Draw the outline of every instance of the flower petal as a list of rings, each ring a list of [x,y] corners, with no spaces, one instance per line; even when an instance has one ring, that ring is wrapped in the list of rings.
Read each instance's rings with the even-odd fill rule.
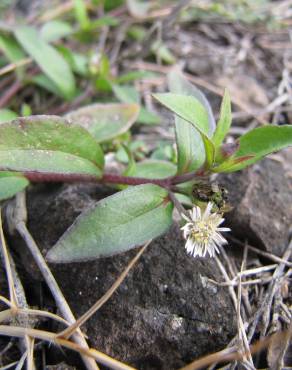
[[[213,203],[212,202],[208,202],[207,206],[203,215],[202,219],[206,220],[211,214],[211,211],[213,207]]]

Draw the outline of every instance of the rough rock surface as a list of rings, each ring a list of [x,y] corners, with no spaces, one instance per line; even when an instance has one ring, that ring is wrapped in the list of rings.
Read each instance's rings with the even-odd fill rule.
[[[222,279],[214,260],[206,259],[194,259],[186,255],[179,227],[174,225],[167,234],[153,242],[144,253],[140,260],[114,295],[90,320],[83,329],[89,337],[91,345],[106,353],[141,369],[175,369],[204,354],[224,348],[236,331],[235,326],[235,313],[226,287],[218,287],[208,282],[207,278],[218,280]],[[45,253],[48,248],[53,245],[82,209],[89,205],[103,194],[90,187],[65,185],[61,187],[43,187],[35,188],[28,197],[29,227],[37,242]],[[83,313],[104,294],[117,278],[137,251],[133,250],[124,254],[91,262],[62,265],[50,265],[70,305],[77,317]],[[32,278],[37,278],[30,256],[24,264]]]
[[[291,228],[292,212],[292,149],[290,148],[281,153],[265,159],[244,171],[232,173],[220,176],[218,181],[228,189],[231,204],[234,208],[230,213],[226,214],[227,223],[232,229],[232,233],[236,235],[243,240],[247,240],[257,246],[277,255],[282,256],[287,244]]]

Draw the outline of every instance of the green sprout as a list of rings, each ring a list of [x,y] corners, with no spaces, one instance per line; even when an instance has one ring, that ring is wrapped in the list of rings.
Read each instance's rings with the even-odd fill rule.
[[[187,221],[182,229],[186,242],[186,251],[194,256],[213,256],[226,241],[221,232],[229,231],[229,228],[220,226],[224,220],[223,213],[231,209],[226,200],[226,191],[219,185],[208,181],[211,174],[239,171],[260,160],[267,155],[292,145],[292,126],[286,125],[280,126],[266,125],[249,131],[232,144],[225,143],[231,124],[231,104],[228,92],[224,92],[219,119],[216,124],[210,105],[204,95],[194,86],[190,84],[180,71],[173,70],[168,77],[170,93],[154,94],[154,98],[175,114],[176,155],[171,157],[173,161],[146,159],[137,162],[138,155],[120,141],[139,117],[139,106],[135,103],[109,104],[95,104],[72,112],[63,118],[55,116],[29,116],[19,118],[0,124],[0,197],[5,200],[25,188],[29,182],[88,182],[109,185],[115,188],[118,192],[98,202],[92,207],[81,214],[48,253],[47,258],[50,262],[61,263],[88,260],[124,252],[164,233],[172,225],[173,209],[177,209],[183,220]],[[105,166],[104,153],[108,147],[123,149],[129,166],[120,173],[112,172]]]

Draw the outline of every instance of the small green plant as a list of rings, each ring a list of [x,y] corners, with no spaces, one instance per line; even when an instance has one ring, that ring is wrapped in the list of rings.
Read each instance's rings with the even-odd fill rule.
[[[204,95],[186,80],[181,73],[173,70],[168,77],[170,93],[154,94],[154,98],[175,114],[175,125],[177,156],[174,162],[149,159],[137,163],[129,147],[124,147],[128,160],[128,168],[121,174],[108,172],[104,165],[104,151],[129,129],[139,115],[139,106],[133,103],[123,104],[98,104],[83,108],[71,113],[64,118],[53,116],[30,116],[16,119],[0,124],[0,198],[5,199],[25,188],[29,181],[36,182],[58,181],[69,182],[90,182],[114,185],[118,191],[114,194],[96,203],[93,207],[82,213],[49,252],[46,258],[52,262],[70,262],[86,260],[112,255],[126,251],[164,233],[171,226],[173,210],[175,206],[186,223],[182,228],[186,243],[187,252],[194,256],[214,255],[226,241],[220,233],[230,230],[220,226],[223,221],[223,213],[227,209],[223,189],[206,183],[206,178],[213,173],[231,172],[240,170],[254,163],[270,153],[292,145],[292,126],[287,125],[281,126],[266,125],[252,130],[242,136],[234,144],[225,144],[224,140],[229,131],[231,123],[231,107],[230,98],[226,90],[222,101],[220,117],[216,125],[212,110]],[[192,207],[189,211],[185,207]]]

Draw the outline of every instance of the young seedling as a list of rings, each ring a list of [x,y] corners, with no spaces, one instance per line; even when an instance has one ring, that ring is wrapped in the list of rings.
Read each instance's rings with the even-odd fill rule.
[[[276,126],[268,125],[253,129],[239,138],[235,143],[225,144],[224,140],[229,131],[231,123],[231,107],[229,95],[225,92],[222,103],[220,117],[216,125],[212,110],[204,95],[186,80],[180,72],[172,71],[169,76],[170,93],[154,94],[154,98],[175,114],[175,124],[177,159],[175,170],[173,163],[144,161],[144,168],[132,158],[128,150],[130,167],[122,174],[111,173],[104,166],[104,150],[109,142],[129,129],[140,113],[137,104],[109,105],[96,105],[79,110],[64,118],[53,116],[31,116],[0,124],[0,197],[4,200],[26,187],[29,181],[36,182],[58,181],[71,182],[91,182],[114,185],[119,191],[98,202],[94,206],[82,213],[49,252],[47,258],[50,262],[61,263],[88,260],[124,252],[164,233],[171,225],[174,206],[178,209],[185,224],[182,229],[186,242],[186,251],[193,256],[213,256],[219,251],[218,247],[227,242],[221,233],[230,229],[220,226],[224,220],[223,215],[227,208],[223,189],[206,183],[208,176],[214,173],[231,172],[240,170],[254,163],[271,153],[292,145],[292,125]],[[191,211],[185,208],[184,203],[191,205]],[[155,175],[151,176],[151,164],[155,170]]]

